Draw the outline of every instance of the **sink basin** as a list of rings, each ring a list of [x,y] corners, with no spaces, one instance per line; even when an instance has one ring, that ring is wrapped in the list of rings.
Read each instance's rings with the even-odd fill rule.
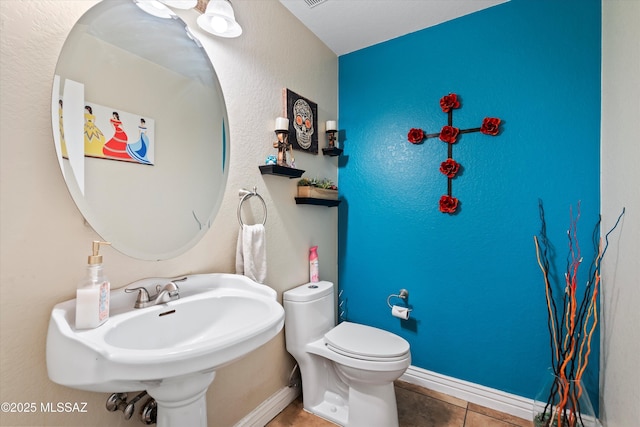
[[[210,349],[213,344],[219,351],[226,345],[248,339],[256,332],[254,328],[262,326],[255,320],[261,321],[271,314],[274,304],[268,300],[240,295],[234,295],[230,292],[220,296],[217,292],[209,291],[187,300],[183,299],[166,307],[156,307],[128,316],[120,316],[119,322],[115,323],[101,335],[106,344],[120,350],[145,350],[144,357],[167,358],[167,350],[172,349],[170,357],[174,359],[179,351],[194,352],[205,347]],[[144,353],[136,351],[133,357],[138,357]],[[158,354],[151,355],[153,349]],[[119,357],[126,357],[123,353]]]
[[[256,283],[244,276],[228,274],[188,275],[186,280],[179,282],[180,299],[146,308],[133,309],[137,293],[125,293],[123,288],[111,291],[110,319],[96,329],[80,330],[75,329],[75,299],[55,305],[52,310],[47,339],[46,353],[48,374],[51,380],[59,384],[78,389],[101,392],[124,392],[145,390],[158,401],[158,424],[161,425],[162,403],[169,399],[174,407],[178,398],[192,400],[194,394],[200,394],[204,405],[204,395],[218,368],[237,360],[275,337],[283,327],[284,311],[276,299],[276,292],[267,286]],[[144,286],[153,294],[156,284],[167,284],[171,279],[161,278],[148,278],[129,284],[128,288]],[[206,425],[206,408],[204,409],[205,424],[186,420],[169,420],[164,424]],[[188,389],[186,397],[176,396]]]

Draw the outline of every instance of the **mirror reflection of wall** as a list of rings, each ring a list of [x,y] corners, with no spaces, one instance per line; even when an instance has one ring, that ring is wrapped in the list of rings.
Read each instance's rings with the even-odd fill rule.
[[[163,19],[145,13],[130,0],[112,0],[99,3],[88,11],[73,28],[61,52],[56,71],[59,81],[59,89],[54,85],[52,108],[65,94],[65,86],[76,82],[84,85],[84,105],[98,106],[92,126],[98,127],[104,136],[105,146],[115,136],[120,125],[120,137],[125,132],[129,151],[133,144],[140,142],[140,118],[147,118],[154,139],[149,139],[151,162],[109,160],[95,155],[84,157],[84,182],[76,182],[70,160],[62,159],[63,173],[75,202],[89,223],[103,239],[111,241],[116,249],[135,258],[152,260],[165,259],[181,254],[196,243],[206,232],[220,204],[227,177],[226,159],[228,155],[228,126],[225,104],[216,74],[204,49],[187,32],[186,26],[180,18]],[[107,115],[117,111],[121,124],[116,127]],[[59,125],[56,110],[52,114],[54,134]],[[87,117],[83,106],[81,112],[72,112]],[[70,138],[66,129],[64,139]]]

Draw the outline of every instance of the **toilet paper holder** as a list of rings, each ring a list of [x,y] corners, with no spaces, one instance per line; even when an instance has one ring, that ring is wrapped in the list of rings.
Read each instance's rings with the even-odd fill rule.
[[[392,294],[387,297],[387,304],[389,308],[393,309],[393,304],[391,303],[391,299],[393,298],[397,298],[403,300],[403,301],[406,306],[409,294],[408,290],[404,289],[401,289],[398,294]],[[411,312],[413,309],[406,307],[408,312]]]

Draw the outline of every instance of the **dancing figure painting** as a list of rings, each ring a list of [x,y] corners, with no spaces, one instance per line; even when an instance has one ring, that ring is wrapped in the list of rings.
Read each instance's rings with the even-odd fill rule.
[[[90,157],[131,162],[149,165],[153,165],[155,148],[154,141],[154,120],[147,117],[92,103],[88,103],[85,107],[84,137],[85,143],[85,156]]]

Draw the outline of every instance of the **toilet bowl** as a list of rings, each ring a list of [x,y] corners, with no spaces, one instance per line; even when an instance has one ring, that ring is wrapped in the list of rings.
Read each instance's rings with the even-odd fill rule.
[[[356,427],[398,427],[397,409],[393,382],[403,374],[411,363],[409,343],[401,337],[380,329],[347,321],[335,326],[335,302],[334,285],[330,282],[323,281],[299,286],[283,293],[283,304],[285,311],[285,335],[287,351],[297,360],[301,372],[304,409],[341,426]]]

